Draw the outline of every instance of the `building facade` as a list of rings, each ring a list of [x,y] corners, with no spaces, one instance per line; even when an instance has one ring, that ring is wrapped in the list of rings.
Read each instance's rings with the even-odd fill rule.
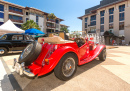
[[[44,33],[51,32],[60,31],[60,22],[64,20],[57,17],[56,17],[55,21],[54,19],[48,19],[48,13],[42,11],[38,9],[30,7],[25,7],[18,5],[8,2],[1,0],[0,1],[0,25],[2,25],[2,24],[10,19],[17,27],[21,27],[21,24],[25,23],[28,20],[34,20],[34,22],[36,22]]]
[[[77,17],[82,20],[82,31],[86,31],[88,33],[100,33],[100,35],[104,35],[106,31],[110,33],[115,34],[113,35],[117,37],[113,40],[116,40],[117,44],[121,44],[119,43],[123,40],[125,40],[125,44],[129,44],[130,40],[130,0],[102,0],[99,5],[93,7],[85,10],[85,15],[80,17]],[[112,39],[108,38],[106,40],[107,43],[105,44],[110,44],[111,40]]]

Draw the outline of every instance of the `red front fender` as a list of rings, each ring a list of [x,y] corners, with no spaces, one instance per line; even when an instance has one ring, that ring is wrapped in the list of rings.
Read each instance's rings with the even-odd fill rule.
[[[81,60],[79,61],[79,65],[82,65],[89,62],[93,60],[97,57],[98,57],[98,56],[105,47],[106,49],[106,46],[104,45],[101,45],[97,46],[94,50],[90,51],[89,56],[89,57],[83,60],[87,60],[85,61]]]
[[[64,46],[60,48],[59,48],[55,51],[54,51],[50,57],[49,59],[48,57],[49,61],[49,65],[45,65],[44,68],[43,66],[41,70],[38,74],[38,76],[41,76],[48,73],[52,71],[58,63],[63,56],[64,55],[69,52],[72,52],[76,54],[78,58],[79,61],[79,58],[78,51],[75,49],[69,46]]]

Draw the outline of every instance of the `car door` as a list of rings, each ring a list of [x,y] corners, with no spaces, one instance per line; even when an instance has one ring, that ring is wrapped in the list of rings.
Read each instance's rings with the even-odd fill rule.
[[[24,47],[22,40],[23,42],[23,35],[12,35],[12,41],[11,39],[12,45],[12,50],[23,50],[23,45]]]
[[[88,57],[89,55],[89,46],[87,42],[79,48],[80,60],[82,60]]]

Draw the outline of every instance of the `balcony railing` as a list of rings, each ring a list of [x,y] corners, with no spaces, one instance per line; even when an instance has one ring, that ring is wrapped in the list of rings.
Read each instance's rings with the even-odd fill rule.
[[[47,28],[55,28],[55,26],[48,26],[47,24]]]
[[[9,10],[9,12],[17,13],[18,14],[22,14],[23,16],[23,13],[21,12],[16,11],[12,10]]]
[[[96,33],[96,31],[88,31],[88,33]]]
[[[19,20],[9,19],[14,22],[23,23],[23,20]]]
[[[46,21],[55,22],[55,20],[46,19],[48,20]]]

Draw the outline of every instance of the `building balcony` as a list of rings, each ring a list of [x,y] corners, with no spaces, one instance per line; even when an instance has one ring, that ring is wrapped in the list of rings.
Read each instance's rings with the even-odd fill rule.
[[[19,20],[9,19],[13,22],[23,23],[23,20]]]
[[[55,26],[47,26],[47,28],[55,28]]]
[[[96,31],[88,31],[88,33],[96,33]]]
[[[9,12],[20,14],[24,15],[22,14],[24,13],[16,11],[12,10],[9,10]]]
[[[55,23],[55,20],[53,20],[47,19],[48,22],[52,22]]]

